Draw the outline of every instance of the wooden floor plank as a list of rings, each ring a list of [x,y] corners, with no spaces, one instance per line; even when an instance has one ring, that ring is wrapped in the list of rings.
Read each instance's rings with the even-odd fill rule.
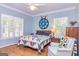
[[[47,56],[48,54],[48,45],[44,48],[41,54],[38,53],[37,50],[32,49],[28,47],[25,47],[21,45],[22,46],[12,45],[7,47],[1,48],[0,49],[0,53],[6,53],[10,56]]]

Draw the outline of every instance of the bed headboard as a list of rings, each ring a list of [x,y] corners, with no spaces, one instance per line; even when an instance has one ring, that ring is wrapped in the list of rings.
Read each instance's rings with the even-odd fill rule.
[[[52,33],[51,32],[50,30],[37,30],[36,34],[39,35],[43,35],[48,36]]]

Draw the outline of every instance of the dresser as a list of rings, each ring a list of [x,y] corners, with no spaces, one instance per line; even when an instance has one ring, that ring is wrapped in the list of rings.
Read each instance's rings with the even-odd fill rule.
[[[70,37],[76,38],[78,40],[79,39],[78,35],[79,37],[79,27],[67,27],[66,30],[66,35]]]
[[[70,37],[76,38],[77,44],[77,52],[79,52],[79,27],[67,27],[66,30],[66,35]],[[79,56],[79,53],[77,53],[78,54]]]

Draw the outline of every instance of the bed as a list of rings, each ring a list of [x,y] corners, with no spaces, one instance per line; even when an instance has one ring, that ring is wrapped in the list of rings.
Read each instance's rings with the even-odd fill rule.
[[[20,38],[19,42],[18,40],[18,45],[23,44],[25,46],[27,46],[38,50],[38,52],[42,52],[40,51],[43,50],[44,46],[51,42],[51,39],[48,39],[51,37],[49,36],[51,33],[51,31],[44,31],[38,30],[35,35],[31,34],[33,35],[28,35]]]

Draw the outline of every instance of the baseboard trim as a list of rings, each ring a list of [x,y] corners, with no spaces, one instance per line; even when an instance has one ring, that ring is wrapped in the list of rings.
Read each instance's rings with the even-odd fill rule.
[[[1,46],[0,47],[1,48],[7,47],[8,46],[18,44],[16,42],[14,43]]]

